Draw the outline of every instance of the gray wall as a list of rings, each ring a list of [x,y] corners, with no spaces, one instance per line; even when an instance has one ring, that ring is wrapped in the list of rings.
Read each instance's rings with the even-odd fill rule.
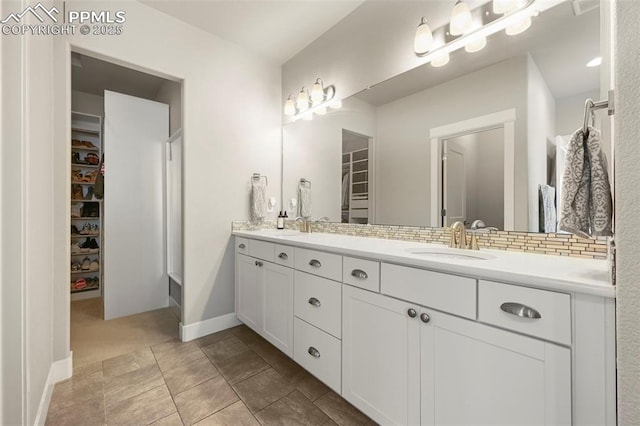
[[[177,82],[166,80],[161,86],[155,98],[155,100],[169,105],[170,113],[170,136],[182,127],[182,84]]]
[[[616,153],[616,240],[618,252],[617,257],[617,343],[618,375],[618,412],[620,425],[640,425],[640,261],[640,227],[638,223],[640,208],[640,174],[637,169],[640,162],[640,123],[639,119],[640,83],[638,76],[640,72],[640,47],[637,36],[640,32],[640,2],[633,0],[626,0],[617,2],[617,48],[615,52],[617,60],[616,84],[616,112],[615,123],[617,136],[615,145]]]
[[[584,107],[586,99],[591,98],[596,101],[600,99],[600,94],[599,90],[594,90],[572,96],[558,99],[556,101],[556,135],[570,135],[582,125],[584,116]],[[600,122],[600,116],[597,116]],[[609,153],[606,154],[609,158]]]
[[[71,100],[72,110],[75,111],[98,116],[104,117],[104,97],[97,95],[73,90],[71,93]]]

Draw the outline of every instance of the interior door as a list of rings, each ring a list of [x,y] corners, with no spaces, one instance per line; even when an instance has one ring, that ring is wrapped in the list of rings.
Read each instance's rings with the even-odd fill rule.
[[[466,219],[466,187],[465,156],[463,150],[452,143],[445,141],[444,146],[445,157],[443,159],[443,209],[444,207],[443,222],[443,226],[449,226],[455,222],[459,221],[464,223]]]
[[[164,184],[165,145],[169,131],[169,109],[168,105],[105,90],[104,148],[105,152],[104,227],[104,310],[105,320],[161,308],[168,306],[168,280],[166,265],[165,191]]]

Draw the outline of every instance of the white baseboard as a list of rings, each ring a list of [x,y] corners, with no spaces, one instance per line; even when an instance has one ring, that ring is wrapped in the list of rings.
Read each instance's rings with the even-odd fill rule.
[[[235,313],[230,313],[203,321],[187,325],[186,326],[180,323],[180,339],[185,342],[236,326],[242,324],[237,318]]]
[[[50,368],[46,383],[45,384],[36,416],[34,420],[34,425],[44,425],[46,420],[48,410],[55,384],[71,377],[73,372],[72,361],[72,352],[70,352],[70,356],[65,359],[53,362]]]

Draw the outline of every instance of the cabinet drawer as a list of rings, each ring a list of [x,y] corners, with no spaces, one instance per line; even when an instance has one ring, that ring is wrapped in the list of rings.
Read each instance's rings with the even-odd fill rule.
[[[357,287],[376,292],[380,292],[380,267],[379,262],[371,261],[344,256],[343,259],[343,282]]]
[[[313,325],[338,338],[341,338],[341,284],[337,282],[305,273],[296,270],[294,277],[294,314],[298,317]]]
[[[275,244],[275,263],[292,268],[294,267],[294,251],[293,247]]]
[[[342,256],[323,252],[298,248],[295,248],[295,269],[321,276],[337,281],[341,281],[342,277]]]
[[[472,319],[476,319],[476,280],[469,278],[390,264],[381,263],[381,293],[418,304]]]
[[[478,319],[483,322],[495,325],[526,334],[568,345],[571,345],[571,317],[570,296],[566,294],[481,280],[479,286]],[[536,318],[536,311],[540,318]]]
[[[236,253],[247,254],[249,253],[249,240],[245,238],[240,237],[236,237],[236,242],[235,247]]]
[[[249,255],[253,257],[259,258],[267,261],[274,262],[275,258],[275,244],[258,240],[249,240]]]
[[[294,318],[294,360],[328,386],[340,395],[341,392],[341,341],[335,338],[298,318]]]

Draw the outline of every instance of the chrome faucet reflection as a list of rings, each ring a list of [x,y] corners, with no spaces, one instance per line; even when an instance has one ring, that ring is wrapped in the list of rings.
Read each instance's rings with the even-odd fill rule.
[[[312,223],[325,222],[329,222],[331,218],[324,216],[314,221],[309,217],[302,217],[298,216],[295,220],[299,224],[299,228],[300,232],[308,233],[312,233]]]

